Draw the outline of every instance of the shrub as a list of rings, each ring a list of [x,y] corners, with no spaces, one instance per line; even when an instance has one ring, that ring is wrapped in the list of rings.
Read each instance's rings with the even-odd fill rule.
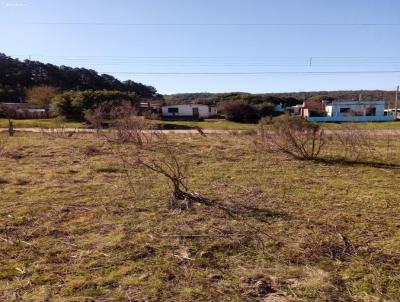
[[[89,90],[87,91],[72,91],[66,92],[53,98],[52,103],[55,114],[64,117],[69,120],[77,120],[82,121],[84,118],[85,111],[93,108],[103,103],[108,102],[113,105],[120,105],[123,101],[127,101],[136,106],[139,102],[139,98],[136,94],[117,91],[106,91],[108,90],[96,91]]]
[[[171,190],[171,199],[170,206],[173,208],[177,207],[189,208],[193,202],[208,205],[213,205],[210,201],[198,193],[190,191],[187,182],[187,173],[188,163],[180,158],[178,154],[179,146],[169,141],[167,136],[161,132],[155,131],[145,134],[143,120],[133,114],[125,104],[112,109],[111,118],[109,131],[99,130],[101,136],[115,151],[116,156],[120,159],[131,188],[135,194],[136,190],[133,188],[129,170],[140,167],[159,175],[163,176],[169,183]],[[96,172],[104,172],[111,173],[108,169],[97,169]]]
[[[228,101],[221,103],[221,109],[225,116],[227,120],[243,123],[257,123],[259,119],[259,114],[257,109],[253,105],[240,101]]]
[[[140,146],[144,144],[147,138],[144,131],[148,126],[143,116],[138,116],[137,109],[129,102],[125,101],[115,107],[111,102],[104,102],[92,109],[85,112],[85,119],[91,126],[99,131],[98,133],[102,135],[107,141],[117,143],[131,143]],[[109,132],[102,128],[107,127]]]
[[[356,125],[348,124],[342,124],[338,130],[333,133],[334,140],[339,147],[339,153],[340,159],[345,160],[365,160],[369,157],[378,159],[383,157],[382,154],[378,154],[378,150],[374,147],[374,141],[376,141],[376,136],[373,132],[366,129],[362,129]]]
[[[275,119],[272,124],[272,131],[266,134],[270,142],[275,149],[290,155],[298,159],[304,159],[309,160],[316,159],[319,155],[322,149],[325,144],[324,133],[320,126],[316,124],[307,122],[307,121],[299,117],[292,117],[285,115]]]
[[[268,103],[263,103],[259,105],[258,106],[259,116],[261,117],[272,116],[276,115],[276,112],[274,110],[274,104]]]
[[[32,104],[46,108],[50,107],[51,101],[57,94],[57,88],[51,86],[45,85],[41,85],[43,86],[36,86],[29,89],[28,89],[26,93],[27,97],[27,101]]]

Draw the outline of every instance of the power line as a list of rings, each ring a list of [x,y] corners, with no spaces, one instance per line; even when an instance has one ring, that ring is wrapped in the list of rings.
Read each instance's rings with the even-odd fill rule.
[[[163,68],[169,68],[165,71],[106,71],[100,73],[117,74],[123,74],[157,76],[175,76],[179,77],[190,76],[227,76],[284,74],[321,75],[344,74],[395,74],[399,73],[400,57],[314,57],[215,57],[196,56],[190,57],[179,56],[161,57],[139,56],[105,56],[83,55],[71,56],[35,55],[34,57],[42,59],[47,59],[59,63],[99,66],[125,66],[129,68],[133,68],[143,66]],[[191,73],[190,68],[214,67],[213,70],[204,71],[200,70]],[[236,71],[217,71],[217,67],[237,67]],[[261,67],[271,67],[272,70],[262,70]],[[302,67],[310,67],[305,72]],[[346,70],[341,70],[340,68],[346,66]],[[387,71],[385,67],[392,68]],[[309,63],[312,58],[312,65]],[[172,68],[176,70],[169,70],[168,69]],[[299,70],[293,70],[294,67]]]
[[[221,61],[225,60],[234,61],[283,61],[306,60],[309,63],[310,58],[322,61],[326,61],[328,60],[333,61],[342,60],[347,61],[351,60],[360,61],[388,61],[392,62],[393,60],[400,61],[400,57],[351,57],[320,57],[316,56],[290,57],[276,57],[254,56],[241,57],[227,56],[156,56],[108,56],[80,55],[75,56],[71,55],[67,56],[62,56],[31,54],[14,54],[15,57],[24,57],[31,56],[36,58],[49,59],[80,60],[88,60],[92,59],[101,60],[200,60]]]
[[[368,70],[364,71],[270,71],[248,72],[148,72],[114,71],[104,71],[99,73],[114,74],[121,74],[144,75],[257,75],[280,74],[312,74],[316,75],[321,74],[321,75],[328,74],[387,74],[400,73],[400,70]]]
[[[0,22],[0,25],[42,25],[46,26],[49,25],[54,26],[54,25],[77,26],[75,25],[84,26],[130,26],[134,27],[136,26],[140,27],[153,26],[159,27],[163,26],[174,27],[235,27],[239,26],[250,27],[294,27],[298,26],[305,27],[399,27],[400,23],[137,23],[115,22]]]
[[[72,64],[71,63],[81,64],[104,65],[141,65],[145,64],[151,66],[158,66],[173,65],[181,67],[190,65],[197,66],[238,66],[242,67],[271,66],[310,66],[312,61],[312,67],[324,67],[347,66],[377,66],[396,65],[400,64],[400,57],[285,57],[201,57],[134,57],[100,56],[54,56],[34,55],[35,60],[45,60],[51,62]]]
[[[105,58],[103,59],[115,58],[126,59],[124,58],[141,59],[271,59],[275,60],[288,59],[304,59],[309,60],[310,57],[314,59],[399,59],[400,61],[400,56],[282,56],[283,57],[275,56],[274,57],[268,56],[130,56],[108,55],[57,55],[35,54],[24,54],[22,53],[16,54],[9,54],[12,56],[25,56],[23,57],[31,56],[45,58],[84,58],[82,59],[91,58]]]

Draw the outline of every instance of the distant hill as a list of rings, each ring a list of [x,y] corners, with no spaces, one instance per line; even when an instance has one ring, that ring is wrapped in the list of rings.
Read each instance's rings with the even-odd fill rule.
[[[289,96],[285,96],[279,97],[275,95],[263,94],[253,94],[241,92],[233,92],[231,93],[189,93],[169,95],[164,95],[164,99],[167,104],[182,104],[189,103],[212,104],[216,105],[221,102],[232,101],[237,101],[239,100],[251,104],[263,104],[267,103],[272,104],[277,104],[282,103],[285,105],[295,105],[302,102],[295,98]]]
[[[240,92],[228,93],[187,93],[168,95],[164,95],[165,101],[170,104],[198,103],[211,104],[216,104],[222,101],[237,100],[239,99],[251,103],[274,102],[280,102],[292,104],[293,103],[300,103],[303,101],[313,97],[322,96],[334,99],[358,99],[361,92],[362,100],[369,100],[384,99],[389,106],[394,106],[395,95],[395,91],[373,90],[355,90],[353,91],[322,91],[300,92],[276,93],[252,94]]]
[[[0,102],[19,102],[25,100],[25,89],[33,86],[42,85],[48,85],[56,87],[62,90],[110,90],[128,92],[134,92],[140,96],[146,98],[153,98],[159,96],[155,88],[129,80],[125,81],[121,81],[110,75],[104,74],[99,74],[94,70],[82,68],[75,68],[64,66],[58,66],[51,64],[47,64],[36,61],[27,60],[21,61],[10,57],[0,53]]]

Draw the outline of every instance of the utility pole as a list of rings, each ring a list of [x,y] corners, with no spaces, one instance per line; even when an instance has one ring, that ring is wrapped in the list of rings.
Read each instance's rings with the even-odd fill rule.
[[[399,89],[399,85],[398,85],[396,90],[395,99],[395,120],[397,120],[397,113],[398,99]]]
[[[8,120],[9,124],[8,127],[9,136],[14,136],[14,128],[12,120],[9,118]]]

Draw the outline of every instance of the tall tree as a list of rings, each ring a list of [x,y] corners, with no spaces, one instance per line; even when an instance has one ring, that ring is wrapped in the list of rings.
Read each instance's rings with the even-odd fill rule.
[[[21,61],[12,58],[0,53],[0,102],[5,102],[16,101],[25,99],[24,89],[28,89],[37,86],[49,86],[58,87],[61,91],[72,90],[110,90],[134,93],[143,98],[153,98],[160,97],[154,87],[149,86],[129,80],[123,82],[110,75],[100,75],[94,70],[83,68],[73,68],[65,66],[58,66],[29,60]]]

